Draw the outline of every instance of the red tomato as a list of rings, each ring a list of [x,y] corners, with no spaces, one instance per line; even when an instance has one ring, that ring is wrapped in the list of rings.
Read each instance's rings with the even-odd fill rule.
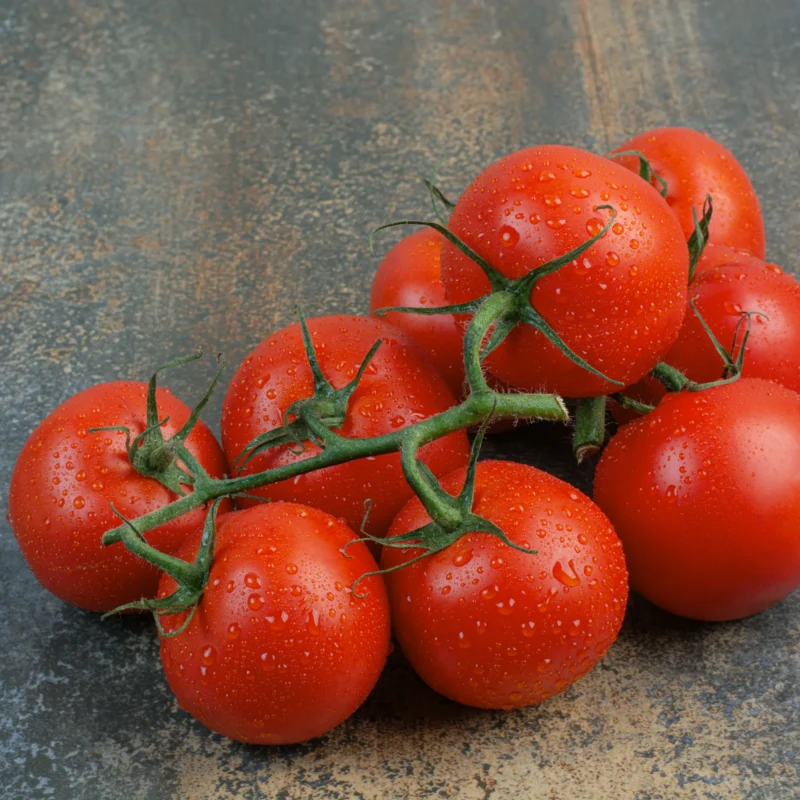
[[[229,738],[253,744],[289,744],[321,736],[348,718],[363,703],[375,684],[387,658],[389,643],[389,610],[382,578],[370,577],[358,584],[360,599],[354,598],[350,587],[362,574],[378,569],[364,544],[352,545],[344,556],[341,548],[357,535],[340,521],[316,509],[291,503],[274,503],[230,514],[218,519],[215,556],[205,591],[187,630],[161,642],[161,657],[167,679],[182,708],[209,728]],[[184,545],[178,555],[191,562],[196,554],[202,532],[198,530]],[[166,631],[175,631],[185,620],[185,613],[162,618]],[[158,593],[163,598],[176,590],[175,581],[164,575]]]
[[[535,468],[510,462],[484,461],[477,466],[474,512],[498,525],[513,543],[539,551],[528,554],[509,547],[489,533],[470,533],[440,552],[385,576],[396,636],[414,669],[435,691],[466,705],[489,708],[511,708],[534,704],[555,695],[593,668],[616,638],[622,622],[627,598],[627,575],[622,548],[607,518],[589,499],[567,484]],[[406,533],[430,522],[419,500],[415,498],[403,509],[391,526],[390,535]],[[389,568],[410,560],[418,551],[383,548],[382,567]],[[464,484],[465,468],[445,477],[443,487],[455,495]]]
[[[730,348],[743,311],[758,311],[767,316],[754,316],[746,348],[742,375],[772,380],[794,391],[800,391],[800,286],[792,276],[784,273],[777,265],[766,263],[748,254],[727,247],[709,245],[702,256],[690,288],[690,296],[719,341],[725,348]],[[694,313],[689,309],[677,340],[663,360],[684,372],[689,379],[701,383],[717,380],[722,376],[723,363]],[[656,404],[665,393],[663,386],[655,379],[647,377],[623,393],[645,403]],[[616,416],[624,422],[636,415],[615,412]],[[744,330],[740,328],[737,342],[741,343]]]
[[[594,498],[612,520],[624,545],[633,587],[657,605],[679,615],[702,620],[730,620],[752,615],[773,605],[800,586],[800,537],[797,532],[797,520],[800,515],[800,396],[773,383],[755,379],[741,379],[734,383],[704,391],[671,393],[647,416],[622,427],[609,443],[597,467]]]
[[[611,230],[577,260],[535,284],[530,302],[571,349],[604,374],[625,384],[633,383],[658,363],[676,337],[685,313],[688,254],[682,230],[656,190],[618,164],[583,150],[555,145],[521,150],[494,163],[477,178],[461,196],[448,222],[451,230],[504,275],[515,279],[584,243],[601,230],[611,216],[609,210],[592,210],[599,205],[611,205],[618,214]],[[601,395],[614,389],[613,385],[593,375],[571,361],[532,327],[520,325],[486,361],[488,371],[515,387],[533,391],[544,389],[569,397]],[[449,303],[466,302],[490,291],[488,280],[478,266],[449,243],[442,249],[442,276]]]
[[[383,341],[349,402],[347,418],[338,433],[348,438],[363,438],[389,433],[454,406],[455,399],[440,376],[431,369],[429,360],[410,337],[382,319],[339,315],[307,320],[322,372],[336,389],[348,384],[376,339]],[[313,389],[312,375],[302,344],[299,324],[282,329],[262,342],[245,360],[232,379],[222,408],[222,440],[232,464],[248,443],[261,433],[281,426],[286,409],[297,400],[311,396]],[[412,494],[403,474],[398,453],[368,458],[310,473],[253,491],[264,498],[307,503],[344,519],[355,531],[361,528],[367,498],[373,501],[367,529],[376,536],[384,534],[394,516]],[[423,460],[438,476],[466,463],[469,454],[466,434],[458,432],[428,444],[420,450]],[[318,447],[309,441],[303,454],[294,454],[288,445],[262,452],[245,466],[244,475],[305,459],[320,452]],[[240,507],[252,506],[257,500],[241,500]]]
[[[402,239],[390,249],[382,261],[373,280],[370,301],[370,312],[389,306],[426,307],[442,306],[447,304],[441,278],[440,261],[443,237],[433,229],[422,229]],[[393,312],[382,317],[415,339],[430,355],[456,398],[464,394],[463,332],[452,315],[423,316],[407,313]]]
[[[147,383],[120,381],[96,385],[75,395],[49,414],[31,434],[17,460],[10,484],[9,515],[11,525],[27,563],[42,586],[61,599],[90,611],[105,612],[123,604],[154,595],[158,585],[160,571],[127,551],[122,542],[106,547],[100,542],[103,534],[121,523],[109,507],[112,503],[125,516],[132,519],[176,501],[177,496],[155,480],[142,476],[129,463],[124,434],[113,432],[88,433],[89,427],[128,426],[134,438],[146,428]],[[184,444],[212,477],[221,478],[227,469],[223,453],[208,427],[200,421]],[[204,519],[206,511],[199,508],[146,534],[147,542],[170,555]],[[191,410],[167,389],[158,388],[157,401],[160,418],[170,417],[161,430],[166,439],[174,435],[188,419]],[[231,508],[227,501],[221,512]]]
[[[714,206],[713,220],[710,226],[710,239],[712,243],[743,249],[763,260],[765,253],[765,230],[759,202],[751,183],[744,170],[732,153],[707,135],[691,129],[678,127],[665,127],[644,131],[621,145],[616,152],[637,150],[646,157],[655,171],[666,181],[668,189],[666,200],[678,218],[687,239],[694,232],[693,207],[701,217],[703,203],[708,194],[712,195]],[[613,159],[639,174],[639,159],[634,156]]]

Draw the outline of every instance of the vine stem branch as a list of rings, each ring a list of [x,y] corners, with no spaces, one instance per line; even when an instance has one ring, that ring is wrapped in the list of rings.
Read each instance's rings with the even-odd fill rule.
[[[191,492],[165,506],[109,531],[103,536],[103,544],[109,545],[122,541],[131,524],[140,536],[219,497],[244,493],[313,471],[355,460],[400,451],[409,452],[408,461],[426,444],[454,432],[476,426],[491,416],[495,419],[521,418],[568,422],[569,413],[560,397],[549,394],[509,394],[494,392],[487,384],[480,365],[480,347],[491,328],[507,314],[512,298],[499,293],[488,296],[477,311],[468,331],[465,343],[465,363],[472,391],[462,403],[398,431],[367,439],[350,439],[335,435],[327,436],[322,450],[314,456],[255,474],[225,479],[205,479],[197,482]],[[137,547],[141,556],[147,558],[145,551],[150,546],[140,538]],[[412,469],[412,478],[419,477],[422,485],[426,481]]]

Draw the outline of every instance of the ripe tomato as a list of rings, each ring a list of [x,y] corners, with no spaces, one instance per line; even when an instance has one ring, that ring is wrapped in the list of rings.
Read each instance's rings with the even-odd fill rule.
[[[539,551],[529,554],[513,549],[489,533],[468,534],[444,550],[385,576],[397,640],[417,673],[437,692],[466,705],[489,708],[513,708],[537,703],[560,692],[594,667],[616,638],[622,622],[627,598],[627,574],[621,545],[605,515],[587,497],[559,479],[523,464],[486,460],[477,466],[474,512],[498,525],[513,543]],[[419,500],[415,498],[405,506],[392,525],[390,535],[406,533],[430,522]],[[389,568],[412,559],[418,551],[383,548],[382,567]],[[463,486],[466,470],[461,469],[443,479],[443,488],[454,494]]]
[[[685,312],[688,254],[682,231],[660,195],[640,178],[605,158],[574,148],[556,145],[525,149],[497,161],[475,179],[459,199],[448,223],[451,230],[504,275],[517,278],[578,246],[600,231],[610,218],[608,210],[592,210],[601,205],[611,205],[618,214],[611,230],[577,260],[535,284],[530,302],[571,349],[604,374],[627,385],[636,381],[657,363],[675,339]],[[613,385],[577,366],[533,328],[520,324],[486,361],[488,371],[513,386],[532,391],[544,389],[569,397],[601,395],[613,390]],[[480,268],[448,242],[442,249],[442,276],[449,303],[467,302],[489,291],[489,282]]]
[[[316,509],[291,503],[274,503],[219,517],[215,555],[205,592],[186,631],[161,641],[161,657],[167,679],[182,708],[209,728],[232,739],[255,744],[289,744],[321,736],[348,718],[364,701],[378,679],[387,657],[389,644],[389,610],[383,581],[377,576],[363,580],[357,590],[363,599],[354,598],[350,587],[362,574],[378,569],[366,547],[360,543],[348,548],[346,558],[341,548],[356,536],[344,523]],[[197,552],[202,532],[198,530],[179,551],[179,556],[191,562]],[[167,632],[175,631],[185,620],[185,612],[161,618]],[[175,581],[164,575],[158,594],[164,598],[176,590]]]
[[[668,189],[666,200],[678,218],[687,239],[694,231],[692,208],[700,217],[705,197],[712,194],[714,206],[713,220],[710,226],[710,239],[712,243],[743,249],[762,260],[765,255],[765,230],[759,202],[751,183],[744,170],[732,153],[707,135],[691,129],[679,127],[662,127],[643,132],[624,143],[615,152],[638,150],[648,159],[652,167],[666,182]],[[614,160],[639,174],[639,159],[634,156],[626,156]]]
[[[178,496],[153,479],[142,476],[130,464],[122,432],[87,433],[89,428],[126,425],[134,438],[146,428],[147,383],[120,381],[96,385],[76,394],[49,414],[31,434],[18,458],[10,481],[9,520],[25,559],[39,582],[58,598],[88,610],[102,612],[156,593],[160,571],[127,551],[121,542],[107,547],[100,543],[103,534],[121,523],[110,507],[111,503],[130,520],[175,501]],[[221,478],[228,469],[221,449],[208,427],[199,421],[184,444],[212,477]],[[206,512],[199,508],[146,534],[147,541],[162,552],[173,553],[189,533],[202,524]],[[188,419],[191,410],[165,388],[157,389],[159,418],[170,417],[161,429],[165,439],[174,435]],[[220,511],[231,508],[228,502]]]
[[[447,305],[441,277],[440,260],[444,238],[435,231],[425,228],[402,239],[390,249],[382,261],[373,280],[370,301],[370,312],[389,306],[428,307]],[[455,397],[461,397],[464,392],[463,332],[452,315],[423,316],[408,313],[392,312],[382,317],[415,339],[430,355]]]
[[[353,377],[375,340],[383,341],[349,401],[347,418],[337,433],[348,438],[363,438],[389,433],[454,406],[456,400],[414,340],[382,319],[339,315],[308,320],[308,325],[322,372],[336,389],[345,386]],[[311,396],[313,389],[312,375],[303,347],[299,324],[282,329],[262,342],[244,361],[232,379],[222,408],[222,441],[232,463],[255,436],[282,425],[286,409],[297,400]],[[268,499],[307,503],[344,519],[355,531],[361,528],[367,498],[373,501],[367,529],[376,536],[384,534],[393,517],[412,494],[403,474],[399,454],[394,453],[319,470],[256,490],[252,493]],[[438,476],[466,463],[469,454],[466,434],[458,432],[428,444],[420,450],[424,462]],[[246,464],[242,474],[250,474],[310,457],[320,451],[315,444],[308,442],[304,453],[297,455],[287,444],[261,453]],[[240,507],[249,507],[257,500],[239,500]]]
[[[652,413],[619,429],[607,447],[597,467],[594,498],[612,520],[624,545],[633,587],[657,605],[679,615],[702,620],[728,620],[752,615],[773,605],[800,586],[800,537],[797,533],[797,520],[800,513],[800,395],[760,379],[741,379],[734,383],[704,391],[669,393]]]
[[[747,342],[742,372],[744,376],[772,380],[794,391],[800,391],[800,286],[792,276],[784,273],[777,265],[766,263],[748,254],[728,247],[708,245],[700,260],[689,293],[691,298],[720,343],[727,348],[732,347],[736,329],[741,320],[741,311],[757,311],[766,316],[753,316],[750,336]],[[689,308],[678,338],[663,360],[682,371],[691,380],[702,383],[717,380],[722,376],[723,363],[694,313]],[[623,393],[645,403],[656,404],[665,393],[663,386],[655,379],[647,377]],[[618,418],[625,420],[632,418],[634,414],[620,412]],[[741,343],[743,330],[739,329],[737,342]]]

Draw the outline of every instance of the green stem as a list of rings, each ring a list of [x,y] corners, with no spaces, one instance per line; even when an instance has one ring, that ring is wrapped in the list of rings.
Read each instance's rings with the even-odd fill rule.
[[[597,454],[605,441],[606,396],[578,399],[575,421],[575,430],[573,440],[573,450],[577,459],[578,463]]]
[[[124,523],[118,528],[120,539],[128,550],[136,555],[153,564],[170,576],[180,585],[202,587],[202,577],[197,568],[187,562],[162,552],[148,544],[141,535],[140,529],[129,520],[124,518]],[[171,505],[177,505],[179,501]],[[119,512],[114,511],[120,516]]]
[[[650,374],[664,385],[668,392],[678,392],[684,390],[690,383],[684,374],[677,369],[663,362],[661,362],[652,369]]]
[[[470,388],[473,393],[489,392],[490,388],[483,373],[481,362],[481,348],[486,335],[493,325],[500,324],[505,316],[511,313],[516,309],[517,301],[511,293],[504,291],[500,291],[488,295],[476,312],[465,334],[464,349],[465,371]]]
[[[135,519],[136,530],[141,534],[166,523],[216,498],[249,491],[319,469],[336,465],[361,458],[399,451],[412,439],[421,446],[454,432],[472,427],[493,413],[496,419],[520,418],[565,421],[570,417],[560,397],[548,394],[502,394],[488,391],[471,395],[461,404],[398,431],[368,439],[348,439],[339,437],[317,455],[260,473],[234,478],[204,481],[195,486],[194,490],[170,504]],[[123,525],[106,533],[102,542],[107,545],[123,540]]]

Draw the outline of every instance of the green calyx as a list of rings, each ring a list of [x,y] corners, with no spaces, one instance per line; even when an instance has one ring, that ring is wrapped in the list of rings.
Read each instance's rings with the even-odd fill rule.
[[[613,385],[622,386],[620,382],[605,375],[568,347],[563,340],[531,303],[531,294],[537,282],[574,261],[589,249],[609,231],[618,213],[611,205],[599,205],[593,211],[606,210],[610,211],[610,218],[599,232],[574,249],[534,269],[518,279],[511,279],[504,275],[441,223],[425,220],[402,220],[389,223],[378,227],[370,234],[370,248],[374,236],[378,231],[394,227],[410,225],[427,226],[438,232],[451,244],[471,259],[485,274],[491,287],[489,294],[472,301],[439,307],[416,308],[412,307],[386,307],[373,312],[379,316],[393,311],[423,315],[452,314],[476,314],[482,304],[492,298],[499,297],[494,306],[503,310],[496,318],[494,328],[487,343],[481,349],[481,360],[485,358],[498,347],[518,324],[525,324],[537,330],[564,355],[587,372]]]
[[[694,224],[694,230],[687,243],[689,254],[689,283],[691,284],[695,274],[697,265],[702,255],[709,240],[709,229],[713,214],[713,202],[712,197],[709,193],[705,199],[703,205],[701,218],[698,219],[696,209],[692,209]]]
[[[346,419],[349,400],[360,382],[369,364],[381,345],[381,340],[376,340],[362,362],[354,378],[346,386],[336,390],[324,375],[319,364],[308,327],[301,310],[297,308],[303,344],[313,380],[314,390],[312,396],[297,401],[287,408],[282,427],[264,433],[253,439],[244,449],[232,466],[241,471],[254,457],[268,449],[285,445],[294,445],[293,452],[298,455],[305,451],[305,442],[311,441],[323,448],[334,431],[342,426]]]
[[[629,156],[635,157],[639,159],[639,176],[651,185],[655,183],[658,184],[659,192],[664,199],[668,194],[668,185],[665,179],[653,169],[648,159],[639,150],[630,150],[612,153],[607,156],[610,159]]]
[[[372,536],[362,528],[362,536],[349,542],[342,551],[346,556],[348,547],[358,542],[371,541],[384,547],[415,551],[415,555],[410,559],[395,566],[366,573],[358,578],[352,586],[353,595],[362,600],[367,593],[359,594],[356,589],[359,583],[369,577],[386,574],[411,565],[445,549],[464,536],[473,533],[485,533],[497,536],[505,545],[534,556],[538,551],[524,548],[511,541],[502,529],[489,520],[475,513],[473,509],[477,466],[479,454],[485,432],[492,419],[491,414],[483,423],[472,444],[464,485],[457,495],[451,495],[444,490],[425,464],[418,459],[417,448],[412,440],[402,451],[404,473],[432,520],[425,525],[406,533],[383,538]]]
[[[123,522],[121,529],[122,542],[128,550],[158,567],[176,581],[177,589],[165,598],[146,598],[120,606],[105,614],[103,618],[129,610],[144,610],[152,613],[160,635],[165,638],[176,636],[183,632],[190,623],[205,589],[213,560],[216,537],[216,519],[221,498],[212,503],[206,518],[200,543],[194,562],[190,563],[161,552],[147,543],[135,525],[112,506],[112,510]],[[179,627],[169,632],[163,628],[161,617],[185,612],[187,616]]]
[[[208,479],[207,473],[185,446],[186,440],[191,433],[217,385],[225,365],[225,358],[219,354],[217,371],[207,392],[191,412],[188,419],[178,432],[168,439],[164,437],[162,429],[169,418],[159,419],[157,400],[157,377],[161,371],[197,360],[203,356],[202,352],[171,361],[156,369],[149,381],[146,405],[146,428],[133,439],[130,428],[123,426],[91,428],[89,432],[113,431],[124,433],[126,437],[126,448],[131,465],[143,476],[154,479],[176,494],[182,496],[186,494],[183,487],[193,487],[198,480]]]
[[[719,341],[691,298],[690,306],[721,359],[723,363],[722,377],[718,380],[700,383],[689,380],[682,372],[667,364],[661,362],[651,371],[651,375],[660,381],[669,392],[689,391],[697,392],[734,382],[741,377],[744,362],[746,347],[752,328],[752,317],[759,316],[768,319],[767,315],[757,311],[749,312],[741,312],[740,318],[735,328],[731,349],[727,350]]]

